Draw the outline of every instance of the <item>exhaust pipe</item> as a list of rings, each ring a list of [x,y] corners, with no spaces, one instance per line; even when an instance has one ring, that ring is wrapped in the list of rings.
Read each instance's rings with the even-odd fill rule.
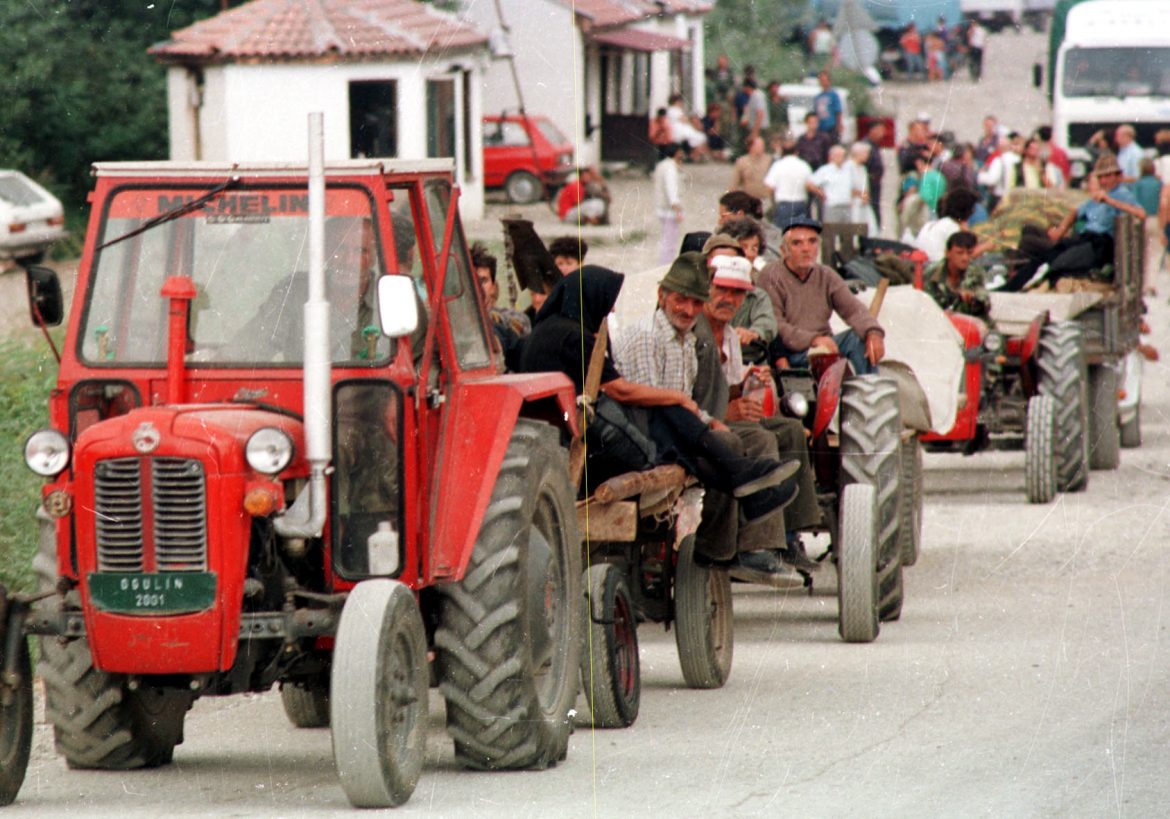
[[[310,467],[310,481],[287,512],[273,519],[276,532],[284,538],[320,537],[326,518],[326,474],[331,452],[331,426],[330,403],[331,363],[329,347],[330,331],[330,312],[326,294],[324,266],[324,228],[325,202],[323,128],[323,115],[318,112],[309,114],[309,280],[308,299],[304,306],[304,416],[307,457]]]

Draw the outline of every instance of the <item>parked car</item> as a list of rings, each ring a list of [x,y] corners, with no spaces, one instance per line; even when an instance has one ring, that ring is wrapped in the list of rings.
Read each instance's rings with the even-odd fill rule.
[[[485,187],[489,189],[503,188],[512,202],[523,204],[550,197],[552,191],[564,184],[574,169],[574,151],[572,143],[548,118],[537,115],[503,114],[483,117],[483,134]]]
[[[788,104],[789,128],[794,137],[803,134],[805,129],[804,118],[812,109],[815,98],[821,90],[816,78],[810,78],[801,83],[787,83],[780,86],[780,92]],[[857,124],[850,103],[848,90],[840,87],[833,87],[841,98],[842,106],[843,130],[841,135],[842,143],[849,144],[857,139]]]
[[[34,264],[42,260],[47,249],[55,242],[65,237],[63,208],[61,202],[45,189],[17,170],[0,170],[0,260],[18,260]]]

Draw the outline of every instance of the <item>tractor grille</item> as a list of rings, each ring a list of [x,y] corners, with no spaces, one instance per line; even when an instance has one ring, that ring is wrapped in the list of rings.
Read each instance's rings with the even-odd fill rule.
[[[98,563],[99,572],[140,572],[146,570],[148,542],[153,545],[155,570],[173,572],[206,570],[207,560],[205,481],[202,465],[196,460],[172,458],[123,458],[100,461],[95,467],[95,505]],[[149,483],[149,507],[153,512],[153,521],[144,520],[144,483]]]

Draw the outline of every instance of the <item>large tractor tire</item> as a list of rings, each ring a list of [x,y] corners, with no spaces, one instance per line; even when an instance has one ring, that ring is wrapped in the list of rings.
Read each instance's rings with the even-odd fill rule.
[[[1055,412],[1052,396],[1039,395],[1031,397],[1027,406],[1025,438],[1025,473],[1027,498],[1030,503],[1043,504],[1051,501],[1057,492],[1057,474]]]
[[[1096,470],[1112,470],[1118,468],[1120,461],[1120,432],[1118,420],[1118,375],[1115,369],[1107,364],[1090,367],[1089,395],[1090,411],[1089,417],[1090,441],[1090,468]]]
[[[581,665],[582,683],[589,711],[585,716],[592,727],[605,728],[627,727],[636,720],[640,704],[640,672],[635,609],[626,581],[620,569],[613,564],[602,563],[590,567],[586,574],[588,590],[587,604],[590,624]]]
[[[900,489],[902,496],[900,508],[901,518],[899,525],[899,551],[901,563],[904,568],[916,564],[920,552],[923,523],[923,462],[922,447],[916,434],[902,441],[901,458]]]
[[[124,675],[106,673],[94,667],[87,640],[83,638],[66,640],[50,637],[42,639],[38,671],[45,683],[45,720],[54,727],[55,747],[71,768],[121,770],[156,767],[171,763],[175,746],[183,741],[183,722],[195,696],[187,689],[144,686],[131,690]],[[56,583],[56,542],[52,523],[38,511],[41,534],[34,566],[41,589],[52,588]]]
[[[686,686],[697,689],[710,689],[722,687],[730,675],[734,645],[732,596],[729,573],[724,569],[705,567],[694,562],[695,536],[685,537],[679,547],[674,577],[675,637],[680,663]]]
[[[21,636],[15,643],[17,653],[15,665],[15,672],[19,679],[9,682],[0,681],[0,807],[9,805],[15,800],[24,780],[29,760],[33,728],[33,698],[32,675],[27,638]],[[0,670],[6,665],[7,636],[5,624],[7,605],[5,588],[0,584]]]
[[[877,494],[872,485],[856,483],[846,485],[842,491],[839,509],[839,540],[836,551],[838,583],[839,633],[844,641],[859,643],[872,642],[877,638],[880,628],[878,604],[879,599],[878,576],[876,571],[878,531]]]
[[[882,620],[895,620],[900,616],[902,601],[901,529],[906,522],[903,515],[901,421],[896,383],[892,379],[871,375],[866,375],[845,380],[842,390],[840,416],[840,486],[860,483],[874,486],[876,500],[878,609]]]
[[[337,633],[331,672],[330,718],[334,758],[342,787],[352,805],[363,808],[382,808],[403,805],[414,792],[424,763],[427,726],[428,673],[426,629],[411,589],[396,581],[380,578],[360,582],[346,598]]]
[[[283,682],[280,689],[282,704],[286,715],[290,723],[297,728],[310,729],[328,727],[330,723],[330,700],[328,683],[320,680]]]
[[[1052,322],[1042,329],[1037,353],[1038,387],[1039,394],[1052,397],[1055,416],[1055,432],[1057,483],[1057,491],[1076,492],[1087,488],[1089,476],[1089,448],[1090,441],[1088,387],[1088,371],[1084,353],[1081,329],[1075,322]]]
[[[521,418],[514,429],[464,579],[437,588],[442,595],[435,639],[440,687],[447,704],[447,722],[459,762],[478,769],[546,768],[565,758],[572,724],[570,714],[578,694],[583,621],[581,605],[581,544],[577,532],[574,494],[569,484],[566,456],[556,433],[549,425]]]

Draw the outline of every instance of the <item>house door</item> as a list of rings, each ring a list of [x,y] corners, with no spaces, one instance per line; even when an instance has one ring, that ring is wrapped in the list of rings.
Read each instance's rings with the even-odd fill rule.
[[[649,53],[606,49],[600,54],[601,120],[601,157],[603,161],[653,164],[656,152],[648,140],[649,118],[648,102],[649,92]]]

